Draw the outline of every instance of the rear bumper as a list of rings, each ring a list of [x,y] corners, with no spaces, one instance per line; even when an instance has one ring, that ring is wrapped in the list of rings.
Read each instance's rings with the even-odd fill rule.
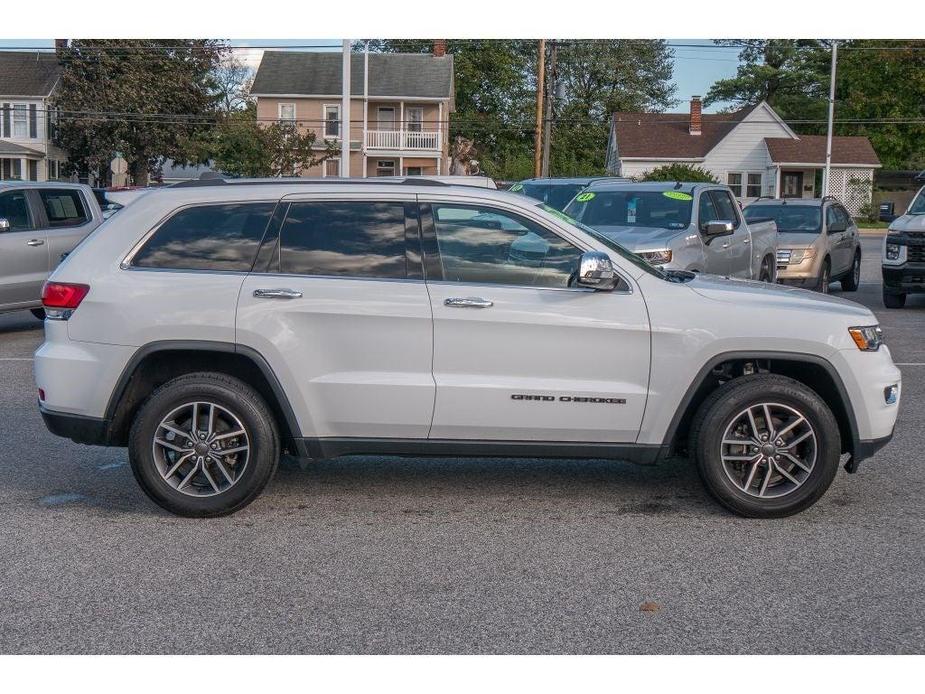
[[[54,434],[71,440],[77,443],[92,445],[108,445],[109,439],[109,421],[106,420],[50,410],[39,403],[40,412],[47,429]]]

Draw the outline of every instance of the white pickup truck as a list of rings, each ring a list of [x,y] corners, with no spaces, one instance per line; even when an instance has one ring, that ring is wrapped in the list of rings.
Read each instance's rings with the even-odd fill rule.
[[[728,187],[715,184],[691,183],[656,183],[602,182],[591,185],[575,197],[565,210],[566,214],[601,233],[640,255],[652,264],[671,270],[683,270],[773,282],[776,274],[777,228],[773,219],[747,223]]]

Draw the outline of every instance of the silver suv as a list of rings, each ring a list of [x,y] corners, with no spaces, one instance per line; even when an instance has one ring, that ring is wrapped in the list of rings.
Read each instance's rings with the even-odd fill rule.
[[[0,312],[29,309],[38,317],[44,317],[41,301],[42,286],[49,274],[66,254],[103,221],[102,214],[91,188],[78,184],[54,183],[0,182]]]
[[[833,480],[843,452],[850,472],[891,438],[902,379],[869,309],[849,301],[769,285],[656,268],[618,244],[530,197],[487,189],[420,182],[329,182],[202,182],[147,194],[115,215],[66,258],[44,287],[45,341],[36,353],[34,368],[41,412],[50,431],[83,443],[127,446],[134,475],[150,498],[175,513],[204,517],[230,513],[253,500],[274,473],[281,449],[309,459],[358,454],[613,458],[651,464],[679,451],[692,456],[709,491],[728,508],[747,516],[775,517],[794,513],[814,503]]]

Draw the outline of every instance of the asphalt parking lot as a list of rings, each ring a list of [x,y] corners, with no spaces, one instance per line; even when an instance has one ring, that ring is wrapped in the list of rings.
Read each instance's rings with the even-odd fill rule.
[[[676,460],[656,468],[601,461],[465,460],[356,457],[318,463],[304,469],[287,459],[260,499],[234,517],[211,520],[181,520],[162,511],[144,496],[131,475],[125,450],[80,446],[46,432],[35,405],[31,355],[42,339],[42,324],[24,312],[0,318],[0,653],[915,653],[925,645],[925,489],[922,462],[925,434],[925,297],[911,297],[905,310],[885,310],[879,298],[879,237],[865,237],[862,288],[853,297],[876,311],[904,380],[904,396],[895,439],[854,476],[841,471],[820,503],[797,517],[771,521],[744,520],[729,515],[708,498],[688,460]]]

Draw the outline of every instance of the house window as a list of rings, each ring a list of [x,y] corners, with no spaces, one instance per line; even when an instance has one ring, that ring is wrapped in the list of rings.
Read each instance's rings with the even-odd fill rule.
[[[758,198],[762,196],[763,180],[763,175],[760,173],[736,172],[727,172],[727,184],[737,198]]]
[[[423,129],[423,107],[409,107],[406,109],[407,117],[407,130],[414,132],[421,132]]]
[[[296,120],[296,107],[294,103],[279,103],[279,121],[287,121],[291,122]]]
[[[405,168],[405,176],[422,176],[422,167],[418,166],[411,166]]]
[[[395,164],[394,160],[377,160],[376,175],[379,176],[395,176]]]
[[[742,183],[743,177],[741,173],[727,173],[727,185],[732,189],[733,193],[736,197],[742,197]]]
[[[323,166],[322,175],[324,177],[339,177],[340,158],[326,159]]]
[[[324,105],[324,129],[323,136],[326,138],[336,138],[340,137],[340,105]]]
[[[759,198],[762,194],[762,174],[758,173],[749,173],[747,176],[747,180],[746,197],[751,198]]]
[[[395,109],[392,107],[379,107],[377,111],[377,122],[379,130],[395,130]]]
[[[14,104],[12,110],[13,138],[22,139],[27,138],[29,133],[28,126],[28,110],[26,104]]]

